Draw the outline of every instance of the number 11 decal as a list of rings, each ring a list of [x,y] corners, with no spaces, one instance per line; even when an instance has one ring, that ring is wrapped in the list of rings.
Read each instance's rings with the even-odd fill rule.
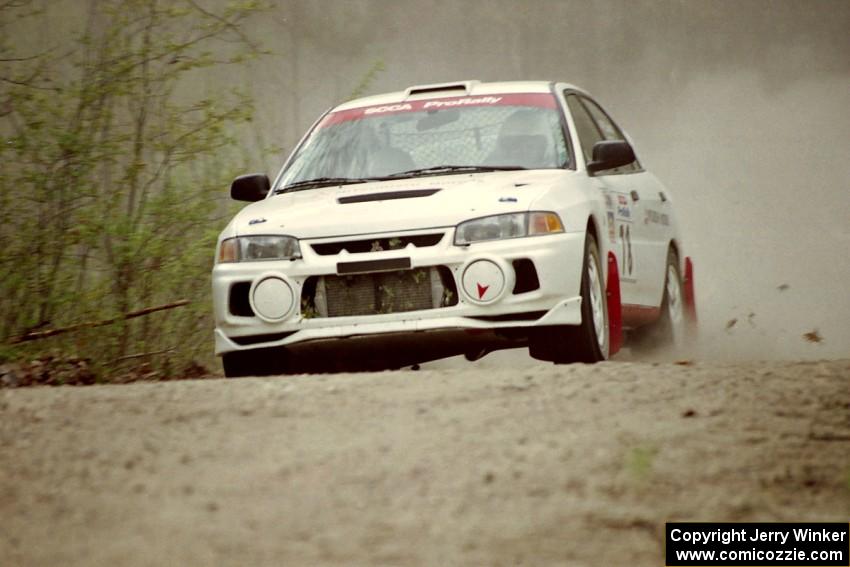
[[[630,231],[630,226],[628,225],[620,224],[620,238],[622,245],[622,253],[623,265],[622,270],[624,275],[632,276],[634,264],[632,249]]]

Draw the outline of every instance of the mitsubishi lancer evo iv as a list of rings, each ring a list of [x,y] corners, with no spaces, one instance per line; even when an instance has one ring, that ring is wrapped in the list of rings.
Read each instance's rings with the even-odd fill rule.
[[[472,361],[497,348],[525,347],[537,359],[559,363],[604,361],[620,349],[625,337],[653,335],[676,345],[692,332],[696,319],[692,262],[686,255],[673,210],[671,194],[641,163],[624,131],[588,93],[564,82],[465,82],[419,86],[341,104],[322,115],[298,144],[273,181],[263,174],[244,175],[231,184],[232,199],[253,202],[237,214],[219,236],[212,278],[215,318],[215,351],[222,356],[225,376],[276,374],[305,369],[297,353],[313,350],[306,358],[322,368],[338,358],[370,368],[392,368],[464,353]]]

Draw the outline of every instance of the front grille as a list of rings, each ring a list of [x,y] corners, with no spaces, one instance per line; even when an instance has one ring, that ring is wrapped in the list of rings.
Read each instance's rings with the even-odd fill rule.
[[[364,316],[432,309],[457,305],[457,292],[451,272],[444,266],[387,272],[349,275],[332,275],[307,278],[302,293],[302,315],[307,318],[323,317]]]
[[[442,240],[444,233],[429,234],[363,239],[364,240],[342,241],[311,244],[311,248],[318,254],[322,256],[336,255],[345,250],[351,254],[403,249],[411,244],[415,247],[419,248],[435,246]]]
[[[402,270],[407,270],[411,268],[411,258],[391,258],[385,259],[351,262],[337,262],[337,274],[342,275],[349,275],[376,272],[394,272]]]

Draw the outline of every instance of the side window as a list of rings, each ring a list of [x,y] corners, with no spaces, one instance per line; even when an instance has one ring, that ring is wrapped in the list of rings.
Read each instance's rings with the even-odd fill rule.
[[[582,96],[581,100],[598,126],[603,135],[605,140],[624,140],[626,139],[619,127],[615,124],[595,102]],[[625,173],[641,170],[637,161],[630,164],[613,170],[614,172]]]
[[[592,160],[592,150],[595,143],[604,140],[602,135],[591,116],[575,95],[569,94],[566,97],[566,102],[574,121],[577,135],[580,142],[586,164]]]

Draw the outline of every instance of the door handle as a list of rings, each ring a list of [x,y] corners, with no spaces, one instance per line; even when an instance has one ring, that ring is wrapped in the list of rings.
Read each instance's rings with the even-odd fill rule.
[[[631,190],[630,194],[632,201],[639,201],[639,195],[637,191],[635,190]]]
[[[662,191],[659,191],[659,197],[661,201],[662,202],[666,202],[667,200],[666,194]]]

